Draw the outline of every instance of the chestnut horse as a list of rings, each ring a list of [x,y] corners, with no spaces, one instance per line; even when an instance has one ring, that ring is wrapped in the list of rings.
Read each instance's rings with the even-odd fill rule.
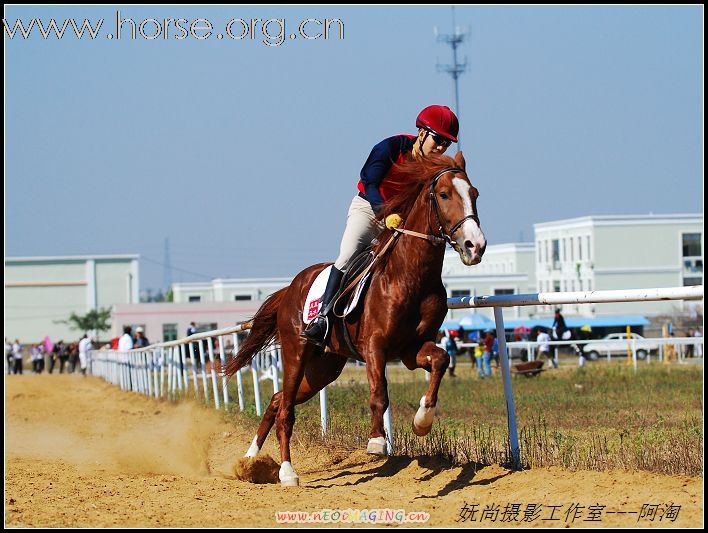
[[[447,294],[441,279],[446,240],[458,252],[464,265],[474,265],[480,262],[486,246],[486,240],[480,228],[476,209],[477,191],[467,179],[463,154],[459,152],[455,157],[431,156],[424,160],[405,163],[399,168],[405,183],[400,193],[388,203],[380,217],[396,212],[402,216],[405,229],[422,233],[419,237],[403,234],[377,263],[360,311],[346,318],[346,325],[352,344],[360,354],[351,354],[340,326],[334,326],[325,351],[299,337],[303,326],[303,307],[309,289],[316,277],[329,263],[314,265],[300,272],[288,286],[271,295],[254,315],[252,330],[236,355],[223,370],[229,377],[249,363],[255,354],[277,338],[282,348],[283,390],[273,395],[246,457],[255,457],[275,422],[281,453],[280,482],[286,486],[298,485],[298,478],[291,464],[290,441],[295,420],[295,406],[308,400],[338,377],[349,357],[360,358],[365,362],[370,389],[371,429],[367,452],[386,455],[383,415],[389,404],[385,368],[386,362],[399,358],[409,370],[423,368],[431,373],[427,392],[422,398],[413,422],[414,433],[425,436],[431,429],[441,381],[449,364],[449,355],[435,344],[436,336],[447,312]],[[379,236],[379,250],[392,235],[389,229]]]

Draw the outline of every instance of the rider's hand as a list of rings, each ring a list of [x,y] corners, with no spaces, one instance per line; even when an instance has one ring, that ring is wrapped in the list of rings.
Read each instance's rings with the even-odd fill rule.
[[[386,228],[391,229],[399,227],[402,223],[402,219],[399,215],[394,213],[386,217],[385,222]]]

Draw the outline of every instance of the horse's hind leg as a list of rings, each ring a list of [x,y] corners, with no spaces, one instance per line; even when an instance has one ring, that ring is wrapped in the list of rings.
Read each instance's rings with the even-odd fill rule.
[[[328,354],[324,357],[317,357],[311,360],[311,364],[306,364],[304,378],[301,382],[296,395],[295,401],[296,405],[302,404],[310,399],[338,377],[347,361],[346,357],[338,356],[334,354]],[[263,446],[266,439],[275,422],[277,413],[279,409],[283,391],[273,395],[260,423],[259,427],[250,447],[244,457],[255,457]]]
[[[426,342],[419,351],[416,357],[416,363],[419,368],[423,368],[431,373],[429,385],[427,393],[421,398],[419,408],[413,420],[413,430],[416,435],[421,436],[427,435],[430,431],[432,427],[438,396],[439,387],[450,361],[450,357],[445,350],[442,349],[432,342]]]

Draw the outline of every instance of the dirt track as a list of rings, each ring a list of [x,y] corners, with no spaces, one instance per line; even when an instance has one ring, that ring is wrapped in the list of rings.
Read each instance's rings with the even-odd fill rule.
[[[192,527],[275,526],[275,511],[317,511],[323,509],[399,509],[431,513],[427,526],[509,526],[501,521],[506,504],[521,504],[518,522],[510,523],[527,526],[631,527],[646,526],[700,527],[702,523],[702,478],[660,476],[641,472],[569,472],[559,469],[541,469],[512,473],[496,465],[480,469],[447,467],[435,459],[375,458],[360,452],[350,454],[322,449],[306,449],[294,439],[293,463],[301,478],[301,487],[284,489],[277,485],[259,485],[233,479],[233,466],[246,450],[253,436],[239,427],[222,421],[217,412],[188,403],[173,405],[126,393],[97,379],[70,375],[5,377],[5,522],[6,526],[141,527],[181,526]],[[670,502],[681,506],[676,522],[658,519]],[[637,522],[643,504],[660,504],[654,521],[644,518]],[[542,504],[540,515],[532,522],[522,521],[529,504]],[[492,514],[480,523],[482,509],[493,505],[501,507],[495,522]],[[565,519],[572,503],[584,506],[575,522]],[[598,522],[589,521],[589,506],[604,505]],[[271,434],[263,451],[278,459],[274,438]],[[458,522],[464,505],[478,504],[477,514],[463,513],[467,520]],[[558,521],[543,520],[553,515]]]

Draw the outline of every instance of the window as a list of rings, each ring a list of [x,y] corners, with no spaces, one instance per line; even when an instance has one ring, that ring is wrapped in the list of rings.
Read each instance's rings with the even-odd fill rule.
[[[201,300],[201,296],[189,296],[188,299],[189,302],[200,302]]]
[[[178,336],[178,324],[162,324],[162,332],[163,342],[167,342],[177,340]]]
[[[452,290],[451,292],[451,296],[452,298],[459,297],[469,297],[471,294],[470,290]]]
[[[586,236],[587,252],[587,259],[588,261],[592,260],[590,236]]]
[[[552,253],[553,267],[558,269],[560,260],[560,245],[559,240],[555,239],[551,241],[552,247]]]
[[[583,256],[582,249],[583,251],[582,241],[581,237],[578,237],[578,260],[581,261],[583,260]]]
[[[252,300],[252,299],[251,295],[235,295],[234,298],[235,301],[248,301]]]
[[[682,253],[683,257],[696,257],[701,256],[701,233],[683,233],[682,236]]]
[[[703,283],[703,279],[700,277],[685,277],[683,280],[683,286],[689,286],[700,285]]]
[[[574,238],[572,237],[570,237],[570,260],[573,261],[574,259]]]
[[[561,288],[560,281],[553,281],[553,288],[554,292],[560,292],[561,290]]]
[[[537,255],[537,262],[540,263],[542,262],[542,254],[541,241],[537,241],[537,247],[536,245]]]
[[[514,294],[514,289],[494,289],[494,295],[509,295]]]

